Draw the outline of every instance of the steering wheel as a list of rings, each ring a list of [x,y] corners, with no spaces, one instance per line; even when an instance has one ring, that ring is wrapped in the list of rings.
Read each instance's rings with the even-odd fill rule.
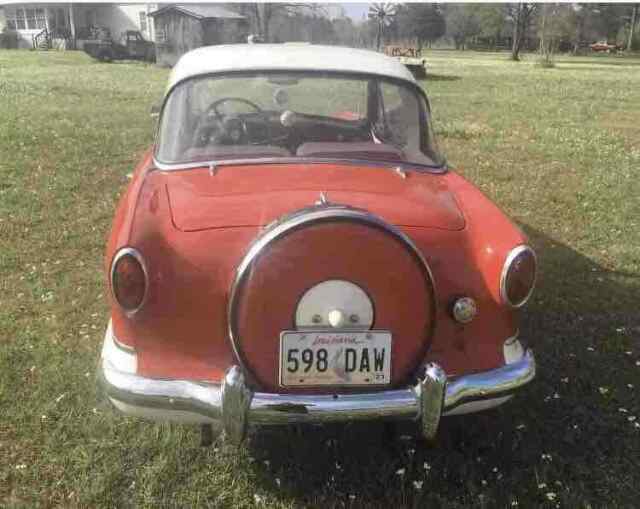
[[[209,112],[213,112],[218,119],[220,119],[225,115],[220,112],[218,108],[223,104],[227,102],[232,101],[239,102],[251,106],[258,113],[262,113],[262,109],[257,105],[251,101],[247,99],[239,97],[224,97],[215,101],[209,106],[205,112],[205,114],[209,114]]]
[[[197,146],[205,146],[209,144],[226,144],[239,145],[247,143],[247,127],[244,121],[240,118],[236,116],[226,115],[219,110],[220,106],[225,103],[233,101],[248,105],[257,113],[262,115],[263,111],[258,105],[247,99],[239,97],[224,97],[211,103],[201,115],[195,133],[195,137]]]

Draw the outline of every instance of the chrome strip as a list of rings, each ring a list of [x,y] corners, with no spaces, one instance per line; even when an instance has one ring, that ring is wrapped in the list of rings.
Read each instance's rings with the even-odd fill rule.
[[[447,388],[444,403],[444,410],[448,411],[465,402],[492,398],[510,393],[533,380],[536,373],[535,357],[529,348],[524,354],[521,360],[493,370],[462,376],[447,382]]]
[[[163,163],[157,160],[154,154],[153,159],[154,167],[158,170],[166,172],[196,169],[208,170],[212,166],[217,169],[221,166],[238,166],[262,164],[329,164],[362,165],[385,168],[398,173],[398,168],[401,171],[415,171],[420,173],[443,174],[448,172],[448,168],[446,164],[437,167],[433,167],[416,163],[397,161],[382,161],[361,159],[331,158],[320,158],[298,157],[293,156],[287,157],[271,157],[219,160],[212,159],[194,162],[178,163]]]
[[[418,259],[425,271],[425,278],[431,289],[431,296],[435,312],[437,313],[436,287],[432,272],[423,255],[410,238],[398,228],[388,223],[381,218],[364,210],[342,205],[331,204],[301,209],[281,218],[266,226],[265,230],[255,238],[236,270],[236,275],[232,284],[228,300],[227,315],[228,334],[236,357],[238,361],[244,369],[245,373],[249,373],[244,364],[238,342],[238,336],[234,319],[237,298],[239,288],[252,264],[259,255],[269,244],[292,230],[313,222],[331,220],[351,220],[372,225],[379,228],[395,237],[405,244]],[[434,321],[432,327],[436,325]]]
[[[147,268],[144,259],[139,251],[132,247],[124,247],[117,251],[117,252],[113,258],[111,264],[109,280],[111,292],[115,302],[120,306],[123,311],[127,316],[131,316],[138,312],[146,302],[149,288],[149,280]],[[128,310],[123,307],[118,300],[115,294],[113,282],[114,272],[117,262],[125,255],[133,256],[140,264],[142,268],[145,280],[145,288],[142,300],[136,309]]]
[[[500,295],[504,303],[514,308],[519,308],[525,305],[527,301],[528,301],[534,290],[537,278],[537,259],[535,251],[527,245],[522,244],[512,249],[507,256],[502,269],[500,280]],[[535,270],[533,283],[528,293],[521,303],[514,305],[509,301],[506,290],[506,278],[510,267],[516,257],[521,253],[528,251],[533,255],[535,266]]]

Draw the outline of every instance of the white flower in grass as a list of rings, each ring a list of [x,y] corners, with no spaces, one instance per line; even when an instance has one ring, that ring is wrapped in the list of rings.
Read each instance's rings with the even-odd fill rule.
[[[268,460],[264,460],[263,462],[266,467],[269,467],[270,465],[270,461]]]
[[[567,384],[565,383],[569,383],[569,378],[567,377],[565,377],[561,379],[561,382]]]
[[[487,486],[487,481],[484,479],[482,479],[481,482],[482,486]]]
[[[633,423],[634,428],[639,429],[640,429],[640,422],[637,422],[637,421]]]
[[[633,416],[628,416],[627,419],[629,422],[634,422],[636,420],[636,416],[631,415]]]
[[[632,389],[634,388],[634,385],[629,383],[628,385],[627,383],[627,388]]]
[[[600,393],[600,394],[604,395],[608,393],[609,391],[609,389],[605,387],[599,387],[598,389]]]
[[[423,482],[425,481],[419,480],[421,481],[414,480],[413,483],[414,488],[417,490],[421,490],[423,485]]]
[[[426,462],[424,462],[423,465],[424,470],[428,472],[431,470],[431,466]]]
[[[552,456],[549,454],[547,454],[543,453],[541,457],[542,459],[542,460],[551,462],[552,460]]]
[[[635,362],[635,365],[640,367],[640,360],[639,360]]]
[[[22,470],[26,469],[26,464],[19,464],[15,466],[15,469],[18,470]]]
[[[511,503],[512,508],[513,507],[517,507],[519,504],[517,500],[513,500]]]
[[[546,493],[546,497],[549,501],[553,501],[555,500],[557,496],[556,493],[552,492],[548,492]]]
[[[592,347],[587,347],[587,351],[593,352],[596,350]]]
[[[281,480],[279,478],[275,478],[275,482],[279,489],[281,486]]]
[[[548,486],[547,485],[546,483],[541,483],[539,484],[538,485],[538,489],[544,489]]]
[[[348,498],[353,501],[354,500],[356,499],[356,495],[354,494],[350,494],[349,493]]]
[[[264,497],[258,494],[254,494],[254,500],[256,504],[260,504],[264,502]]]
[[[526,425],[524,424],[520,424],[515,428],[518,430],[522,430],[526,429]]]
[[[401,468],[396,471],[396,475],[400,476],[404,476],[406,470],[405,468]]]
[[[560,399],[560,395],[556,392],[555,394],[554,392],[553,399]]]
[[[622,407],[617,410],[621,413],[628,413],[628,410],[626,408],[622,408]]]
[[[631,351],[625,351],[625,354],[630,356],[630,354],[631,356],[633,352]]]
[[[42,415],[41,418],[42,421],[47,420],[47,415]]]

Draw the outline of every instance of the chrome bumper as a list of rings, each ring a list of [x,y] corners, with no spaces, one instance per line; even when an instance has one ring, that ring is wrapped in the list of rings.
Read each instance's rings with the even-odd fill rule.
[[[146,378],[135,374],[137,363],[131,359],[135,352],[121,348],[113,337],[109,326],[98,372],[99,380],[109,398],[118,409],[128,414],[163,420],[179,420],[191,422],[221,422],[227,437],[238,443],[243,440],[249,424],[268,425],[299,423],[325,423],[386,418],[414,420],[420,423],[422,433],[427,439],[435,436],[441,417],[470,402],[482,400],[493,404],[486,407],[502,403],[515,390],[531,381],[535,375],[535,360],[531,350],[524,351],[520,359],[497,369],[447,380],[445,372],[435,363],[425,365],[424,373],[416,385],[394,390],[356,394],[294,395],[253,392],[247,385],[240,366],[231,366],[221,384]]]

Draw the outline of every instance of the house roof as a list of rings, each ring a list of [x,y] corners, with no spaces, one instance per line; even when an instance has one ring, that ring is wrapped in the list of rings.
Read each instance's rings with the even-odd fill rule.
[[[235,71],[267,71],[271,70],[300,71],[321,71],[371,74],[401,79],[415,84],[415,79],[407,68],[396,59],[374,51],[334,46],[325,46],[302,43],[285,43],[283,44],[241,44],[208,46],[195,49],[183,55],[174,67],[169,78],[168,89],[172,88],[175,84],[190,77],[207,74]]]
[[[167,13],[172,10],[177,11],[185,15],[198,19],[210,19],[214,18],[223,19],[246,19],[246,17],[219,5],[211,4],[176,4],[163,7],[156,11],[150,12],[148,16],[155,16]]]

